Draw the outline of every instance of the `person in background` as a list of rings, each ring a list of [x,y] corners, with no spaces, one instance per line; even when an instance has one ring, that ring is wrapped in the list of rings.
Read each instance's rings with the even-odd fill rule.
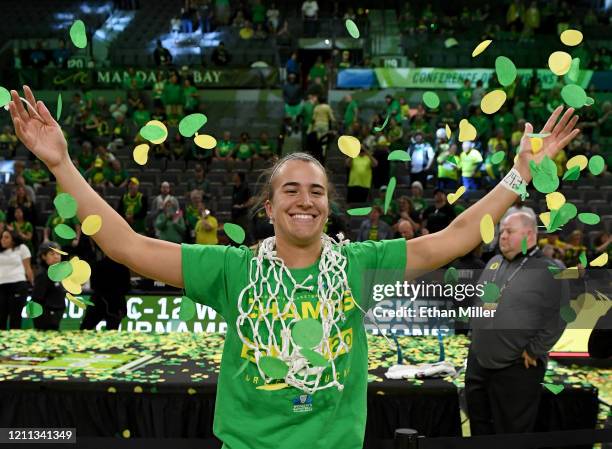
[[[424,190],[422,184],[418,181],[414,181],[411,185],[411,200],[414,207],[414,211],[419,215],[424,211],[427,206],[427,201],[423,197]]]
[[[28,195],[25,186],[17,185],[14,190],[13,194],[9,200],[7,206],[7,221],[11,222],[15,220],[15,211],[18,206],[22,209],[25,220],[30,222],[35,226],[38,222],[38,213],[36,205]]]
[[[156,234],[159,239],[175,243],[183,243],[186,229],[185,221],[183,217],[183,213],[181,209],[177,208],[175,202],[170,200],[166,200],[163,206],[163,211],[157,215],[154,225]]]
[[[377,166],[378,162],[370,153],[366,151],[362,144],[358,157],[352,158],[347,158],[345,163],[349,170],[347,197],[347,203],[363,203],[367,202],[370,191],[372,185],[373,169]]]
[[[43,233],[43,242],[53,241],[57,243],[66,251],[72,251],[80,244],[81,231],[81,227],[77,219],[74,217],[67,219],[62,218],[55,209],[52,214],[48,218]],[[56,234],[55,228],[60,224],[64,224],[74,230],[77,236],[73,239],[65,239]]]
[[[166,113],[169,121],[171,124],[183,115],[183,106],[185,101],[184,99],[183,88],[180,83],[176,72],[172,72],[167,83],[164,86],[161,100],[166,109]]]
[[[267,161],[272,159],[276,160],[278,157],[277,150],[277,146],[275,141],[269,139],[268,133],[264,131],[261,131],[259,139],[256,144],[256,157],[263,159]]]
[[[397,202],[398,205],[397,214],[399,221],[408,221],[411,225],[415,234],[415,235],[419,235],[421,231],[421,219],[420,214],[415,211],[413,202],[408,196],[402,195]],[[399,226],[397,222],[393,228],[399,232]]]
[[[214,160],[226,161],[226,164],[233,162],[236,145],[232,140],[230,131],[224,131],[222,140],[218,141],[217,145],[215,149],[215,155]]]
[[[41,166],[40,161],[36,159],[32,162],[32,166],[24,171],[23,175],[27,184],[34,187],[34,189],[37,189],[49,182],[49,173],[46,169]]]
[[[447,201],[446,191],[439,189],[434,189],[434,204],[423,211],[423,227],[427,229],[429,233],[434,233],[444,229],[453,221],[456,216],[454,209]]]
[[[462,144],[462,151],[459,157],[461,170],[462,182],[467,190],[478,190],[478,185],[476,175],[478,168],[483,161],[482,155],[474,146],[474,142],[470,141],[464,141]]]
[[[38,252],[38,257],[41,264],[41,268],[35,278],[32,294],[32,300],[41,305],[43,309],[43,314],[33,320],[35,328],[41,330],[59,330],[60,323],[66,307],[65,296],[65,291],[60,282],[56,282],[49,279],[47,272],[49,266],[61,262],[61,254],[58,252],[61,248],[57,243],[49,241],[41,245]]]
[[[15,157],[18,140],[15,134],[13,129],[9,126],[5,126],[2,133],[0,135],[0,155],[6,159],[12,159]]]
[[[121,162],[119,159],[115,159],[110,162],[110,165],[103,170],[105,179],[108,187],[112,186],[118,188],[124,188],[127,186],[129,175],[127,171],[121,166]]]
[[[31,253],[34,253],[33,236],[34,228],[32,223],[25,220],[23,211],[20,207],[16,207],[14,211],[14,221],[8,225],[8,230],[16,232],[23,244],[27,246]]]
[[[129,179],[128,190],[121,198],[117,207],[117,210],[125,219],[135,231],[144,235],[146,231],[145,219],[147,215],[148,203],[147,196],[138,190],[140,182],[137,178],[133,177]]]
[[[298,80],[300,77],[300,64],[298,60],[298,54],[296,51],[292,51],[290,58],[287,61],[285,68],[287,73],[287,77],[289,77],[289,75],[294,74]]]
[[[397,224],[397,233],[400,237],[406,239],[404,240],[409,240],[415,237],[415,231],[413,226],[410,221],[401,219]]]
[[[359,229],[357,241],[369,241],[367,240],[378,241],[392,239],[394,234],[392,228],[385,222],[379,219],[383,212],[382,208],[380,206],[374,205],[370,213],[369,217],[362,222]]]
[[[537,246],[537,222],[528,214],[520,212],[507,217],[501,222],[499,244],[501,254],[490,259],[477,282],[481,284],[492,282],[501,288],[501,296],[493,303],[484,304],[478,301],[478,306],[496,311],[492,318],[472,318],[472,336],[468,356],[465,383],[466,400],[472,435],[533,432],[535,425],[549,351],[563,333],[565,326],[560,314],[560,308],[569,304],[569,287],[566,281],[554,279],[548,271],[548,267],[556,262],[544,256]],[[522,252],[522,242],[525,238],[527,242],[527,253]]]
[[[297,124],[297,120],[302,111],[302,98],[303,96],[301,87],[297,82],[297,75],[294,73],[289,73],[287,77],[287,82],[283,87],[282,91],[283,95],[283,99],[285,103],[284,108],[285,117],[291,120],[292,127]]]
[[[251,143],[249,134],[246,132],[242,132],[238,143],[236,149],[236,160],[239,160],[249,164],[249,167],[252,167],[252,159],[255,154],[255,149],[253,144]]]
[[[386,108],[384,112],[383,117],[389,116],[389,118],[395,118],[396,122],[401,123],[402,119],[402,115],[401,108],[399,101],[389,94],[385,96]]]
[[[231,59],[231,55],[225,47],[224,43],[221,41],[218,45],[213,51],[211,56],[211,60],[215,66],[221,67],[226,66],[230,63]]]
[[[154,62],[157,67],[166,67],[171,65],[173,57],[168,49],[163,46],[161,40],[158,39],[156,43],[156,47],[153,53]]]
[[[435,153],[430,143],[424,140],[424,135],[422,131],[416,131],[411,143],[407,150],[410,156],[410,178],[412,182],[416,181],[420,182],[423,186],[427,186],[427,176],[430,171],[432,166],[435,161]]]
[[[584,252],[586,257],[587,252],[587,248],[583,240],[583,234],[581,230],[575,229],[577,230],[572,231],[567,239],[567,243],[566,247],[564,251],[564,265],[568,267],[573,267],[580,263],[579,260],[580,255]]]
[[[33,281],[33,274],[31,266],[31,254],[26,245],[22,244],[19,237],[16,232],[5,229],[2,233],[0,239],[0,330],[6,330],[8,319],[9,329],[20,329],[22,320],[21,314],[26,302],[29,288]]]
[[[187,181],[187,191],[190,192],[194,190],[199,190],[202,194],[204,199],[209,200],[211,197],[211,187],[210,183],[206,177],[206,173],[203,166],[198,162],[194,167],[194,176],[189,178]]]
[[[131,285],[130,271],[127,267],[116,262],[102,252],[94,242],[90,240],[95,259],[92,264],[91,285],[92,292],[91,301],[94,305],[86,308],[84,316],[80,326],[80,330],[93,330],[101,321],[105,321],[107,330],[118,330],[122,320],[127,314],[127,309],[125,296],[130,291]]]
[[[443,148],[442,145],[436,160],[438,164],[437,177],[437,188],[444,190],[453,191],[457,189],[458,187],[459,172],[458,167],[459,160],[456,156],[457,150],[457,143],[453,143]]]
[[[250,243],[248,210],[254,200],[246,180],[246,176],[244,172],[235,172],[233,176],[233,181],[234,183],[232,197],[232,208],[231,213],[232,223],[237,224],[242,227],[246,234],[246,241]]]
[[[214,245],[218,244],[218,239],[217,235],[218,227],[218,222],[217,220],[208,209],[204,208],[201,213],[199,218],[195,226],[195,243],[198,244]]]

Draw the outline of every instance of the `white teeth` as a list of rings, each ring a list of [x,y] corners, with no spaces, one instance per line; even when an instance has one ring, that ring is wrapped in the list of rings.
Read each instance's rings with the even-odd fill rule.
[[[296,214],[291,217],[295,219],[306,220],[312,220],[314,217],[312,215],[302,214]]]

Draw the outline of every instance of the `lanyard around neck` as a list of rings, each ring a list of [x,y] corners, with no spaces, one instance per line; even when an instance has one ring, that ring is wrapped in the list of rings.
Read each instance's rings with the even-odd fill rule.
[[[530,253],[525,256],[519,265],[510,276],[509,276],[500,289],[500,294],[505,290],[516,275],[522,269],[529,259],[531,257],[537,252],[538,248],[537,245]],[[495,283],[497,275],[500,270],[495,270],[493,278],[491,282]],[[505,259],[501,261],[503,262]],[[501,268],[501,263],[500,266]]]

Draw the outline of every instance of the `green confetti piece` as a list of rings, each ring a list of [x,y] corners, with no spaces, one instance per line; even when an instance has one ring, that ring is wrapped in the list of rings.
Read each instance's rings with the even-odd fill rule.
[[[371,212],[372,208],[373,207],[363,207],[359,208],[354,208],[347,210],[347,214],[351,216],[363,216],[367,215]]]
[[[564,270],[558,266],[554,265],[549,265],[547,268],[552,275],[555,276]]]
[[[444,42],[445,48],[450,48],[455,46],[458,45],[458,41],[454,38],[451,37],[451,38],[446,39]]]
[[[584,105],[587,106],[592,106],[595,102],[595,101],[592,97],[588,97],[588,95],[586,99]]]
[[[551,392],[556,395],[560,393],[564,390],[564,385],[559,385],[547,383],[543,383],[543,386]]]
[[[550,215],[550,220],[548,228],[548,232],[553,232],[557,230],[566,224],[577,215],[577,210],[576,206],[571,203],[566,203],[558,209],[551,210]]]
[[[545,138],[551,135],[551,133],[549,132],[545,132],[543,133],[529,133],[528,132],[527,137],[534,138]]]
[[[481,296],[481,300],[486,303],[492,303],[497,301],[500,296],[500,290],[498,286],[493,282],[489,282],[484,286],[482,295]]]
[[[579,179],[580,175],[580,167],[578,166],[573,166],[572,168],[565,172],[562,178],[565,181],[576,181]]]
[[[458,282],[459,278],[457,269],[454,267],[450,267],[445,271],[444,278],[444,282],[450,284],[454,284]]]
[[[87,45],[87,38],[85,26],[84,22],[80,20],[76,20],[72,25],[69,32],[72,42],[77,48],[84,49]]]
[[[410,156],[407,151],[403,150],[393,150],[388,156],[388,161],[398,161],[407,162],[411,160]]]
[[[495,61],[495,67],[498,80],[502,86],[508,86],[512,84],[516,78],[517,74],[517,69],[513,62],[508,58],[504,56],[498,56]]]
[[[195,303],[191,299],[186,296],[182,296],[179,315],[179,319],[182,321],[187,321],[192,320],[196,313],[196,308]]]
[[[139,134],[145,139],[151,141],[158,140],[164,137],[165,135],[164,129],[160,127],[152,125],[146,125],[140,129]]]
[[[68,219],[73,218],[77,212],[78,205],[74,197],[67,193],[61,193],[55,197],[53,202],[56,209],[61,218]]]
[[[60,121],[62,109],[62,97],[60,92],[58,95],[57,101],[56,114],[56,121]]]
[[[235,379],[239,377],[246,369],[250,362],[248,359],[245,359],[245,360],[234,375],[233,374],[232,379]]]
[[[578,220],[585,224],[590,225],[595,225],[599,223],[601,219],[599,215],[594,213],[582,213],[578,214]]]
[[[93,302],[92,302],[88,299],[85,297],[80,297],[80,301],[84,304],[88,306],[94,306]]]
[[[73,229],[68,226],[64,224],[60,224],[56,226],[55,225],[54,231],[57,235],[63,239],[68,240],[72,240],[76,238],[76,233]]]
[[[459,161],[457,157],[453,155],[452,155],[447,158],[447,162],[455,166],[457,166],[459,165]]]
[[[396,185],[396,178],[392,177],[389,182],[387,186],[387,190],[385,195],[384,210],[384,214],[387,214],[388,209],[392,199]]]
[[[273,379],[283,379],[287,375],[288,371],[288,367],[286,363],[279,359],[274,357],[269,356],[265,356],[260,358],[259,365],[264,374],[269,377]]]
[[[516,187],[515,192],[520,195],[522,201],[524,201],[528,196],[529,198],[529,194],[527,191],[527,185],[524,183],[522,183]]]
[[[568,73],[564,76],[573,83],[577,82],[579,76],[580,68],[579,69],[580,63],[580,58],[573,58]]]
[[[566,104],[576,109],[581,108],[585,104],[587,96],[583,88],[575,84],[570,84],[563,87],[561,91],[561,95]]]
[[[560,309],[560,315],[563,320],[567,323],[571,323],[571,322],[575,321],[576,317],[577,316],[575,311],[571,306],[568,305],[564,306]]]
[[[302,348],[310,349],[318,345],[323,337],[323,329],[321,323],[314,319],[310,318],[308,319],[304,319],[296,322],[292,328],[291,335],[295,343]]]
[[[345,26],[349,34],[352,38],[357,39],[360,37],[360,32],[357,26],[353,20],[349,19],[348,18],[345,22]]]
[[[497,165],[503,161],[505,157],[506,156],[504,151],[497,151],[499,152],[495,152],[491,157],[491,163],[495,165]]]
[[[605,163],[604,159],[602,156],[598,155],[594,155],[589,159],[588,166],[589,171],[595,176],[596,176],[602,173],[604,169]]]
[[[310,349],[302,348],[300,352],[307,359],[311,365],[318,367],[324,367],[328,365],[328,360],[320,354]]]
[[[11,100],[11,96],[9,91],[5,88],[1,86],[0,87],[0,107],[3,107],[7,105]]]
[[[55,282],[60,282],[66,278],[67,278],[72,274],[73,270],[72,264],[68,261],[64,261],[52,265],[48,268],[47,272],[49,279]]]
[[[440,100],[438,96],[435,92],[431,91],[426,91],[423,95],[422,99],[426,106],[430,108],[431,109],[437,109],[440,103]]]
[[[238,244],[242,244],[245,239],[245,232],[243,228],[239,225],[232,223],[226,223],[222,226],[225,233],[230,239]]]
[[[521,242],[521,250],[523,255],[526,255],[527,253],[527,237],[523,237],[522,241]]]
[[[582,251],[579,257],[580,264],[585,268],[588,266],[588,262],[587,258],[586,253],[585,251]]]
[[[187,116],[182,119],[179,123],[179,131],[181,135],[188,138],[193,136],[200,128],[206,124],[207,118],[204,114],[200,113],[195,113]]]
[[[536,189],[540,192],[546,194],[551,193],[557,190],[559,186],[559,177],[550,177],[549,175],[541,173],[537,173],[533,178],[533,184]]]
[[[38,303],[33,301],[29,301],[26,306],[26,312],[28,317],[33,319],[38,317],[42,315],[43,314],[43,310],[42,306]]]
[[[378,127],[375,127],[374,130],[375,132],[379,132],[383,130],[385,128],[390,117],[390,114],[387,114],[387,115],[384,122],[382,126]]]
[[[546,155],[541,162],[540,165],[542,171],[552,177],[557,175],[557,167],[555,163],[550,157]]]

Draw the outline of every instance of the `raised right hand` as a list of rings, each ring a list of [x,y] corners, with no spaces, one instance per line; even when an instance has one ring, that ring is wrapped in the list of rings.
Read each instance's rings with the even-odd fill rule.
[[[25,97],[32,106],[36,108],[38,115],[33,111],[27,110],[15,89],[11,91],[12,100],[9,104],[9,109],[17,137],[21,140],[24,145],[50,169],[58,166],[63,162],[69,159],[67,144],[59,124],[55,121],[42,101],[36,101],[32,92],[28,86],[24,86]]]

